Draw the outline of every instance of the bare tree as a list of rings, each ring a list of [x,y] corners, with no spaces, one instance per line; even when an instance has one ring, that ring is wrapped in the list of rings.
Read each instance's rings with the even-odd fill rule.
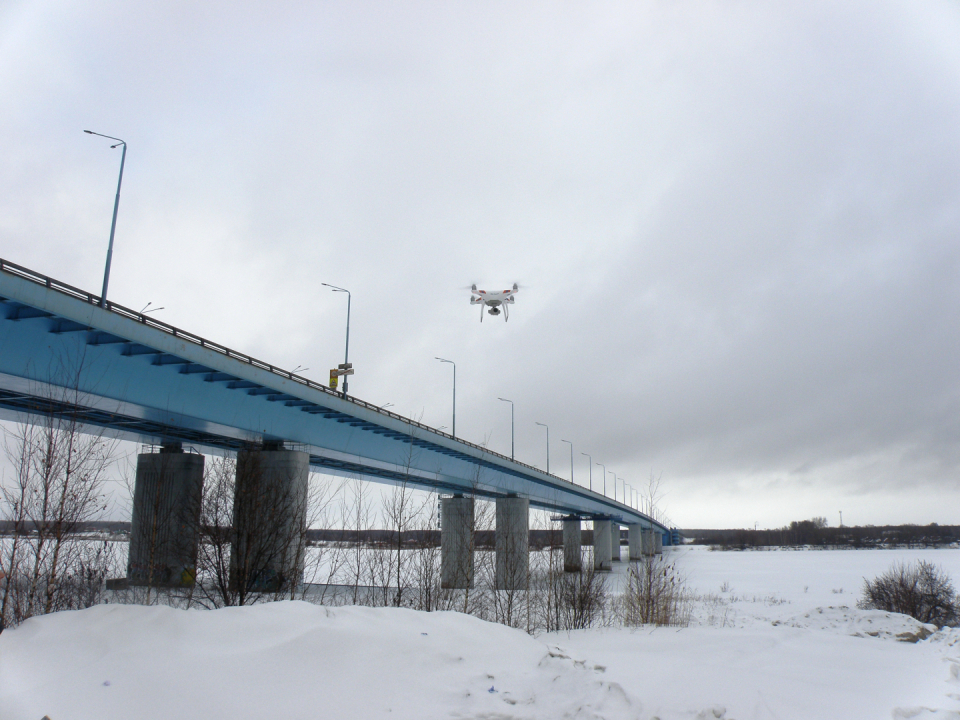
[[[650,517],[659,521],[660,511],[659,506],[663,498],[664,494],[661,488],[662,482],[662,472],[659,476],[655,476],[651,470],[646,487],[641,492],[641,510]]]
[[[353,587],[352,604],[356,605],[369,601],[370,568],[364,557],[365,550],[363,536],[373,526],[372,513],[365,483],[357,477],[349,484],[352,492],[349,500],[345,492],[340,499],[340,524],[343,529],[343,542],[351,548],[345,559],[345,569],[348,574],[349,585]]]
[[[440,530],[438,519],[439,505],[439,494],[430,494],[415,520],[416,544],[412,550],[411,565],[411,573],[415,595],[413,608],[429,612],[442,608],[444,592],[441,587],[441,551],[438,541]]]
[[[199,521],[198,572],[201,580],[192,598],[204,606],[247,605],[267,600],[292,599],[302,590],[302,576],[306,554],[306,522],[309,500],[308,484],[302,478],[264,471],[262,454],[255,449],[239,455],[239,459],[227,457],[212,458],[207,467]]]
[[[202,606],[217,607],[240,604],[230,583],[230,553],[233,529],[232,522],[236,461],[232,458],[224,456],[215,457],[208,458],[205,468],[204,486],[199,517],[198,574],[199,582],[194,597]]]
[[[549,632],[562,629],[562,588],[563,576],[562,533],[553,521],[546,525],[542,520],[542,516],[538,516],[536,523],[536,530],[545,531],[546,538],[541,537],[542,542],[538,542],[530,554],[530,573],[527,603],[531,617],[530,628]]]
[[[334,602],[338,599],[331,590],[346,563],[346,551],[341,542],[330,543],[323,541],[311,544],[308,540],[304,569],[304,582],[300,598],[319,604]],[[328,476],[313,472],[310,476],[307,524],[308,531],[315,528],[322,529],[330,527],[333,521],[332,514],[335,499],[339,498],[345,484],[345,480],[332,481]]]
[[[424,497],[417,493],[409,483],[410,472],[418,460],[419,451],[413,443],[409,442],[403,464],[404,471],[402,480],[396,484],[382,498],[382,512],[392,534],[393,540],[390,568],[390,579],[395,584],[392,605],[396,607],[403,606],[404,589],[407,582],[407,568],[409,561],[409,555],[405,550],[403,544],[404,535],[413,527],[417,517],[424,511],[430,501],[430,495]]]
[[[2,490],[4,514],[12,522],[13,535],[0,560],[0,569],[8,576],[0,611],[0,619],[10,627],[34,615],[85,606],[92,594],[79,586],[82,578],[102,583],[103,568],[95,569],[90,564],[97,556],[91,556],[79,535],[85,523],[101,518],[108,504],[104,486],[108,469],[113,461],[115,442],[81,425],[75,412],[69,410],[81,403],[81,395],[76,389],[79,383],[79,369],[64,365],[59,369],[65,379],[62,390],[48,389],[48,396],[38,409],[39,420],[21,423],[12,430],[4,428],[6,453],[15,471],[14,483]]]
[[[561,630],[584,629],[595,625],[605,619],[609,600],[606,574],[595,572],[592,563],[577,573],[564,573],[561,581],[561,595],[560,599],[561,615]]]
[[[12,535],[0,564],[0,569],[6,577],[0,610],[0,628],[17,624],[30,612],[19,607],[26,597],[24,568],[26,555],[30,548],[30,530],[32,526],[29,520],[29,506],[31,495],[31,465],[30,453],[32,443],[26,441],[27,428],[20,425],[13,436],[4,428],[6,454],[16,472],[16,482],[12,488],[2,487],[6,518],[11,522]]]

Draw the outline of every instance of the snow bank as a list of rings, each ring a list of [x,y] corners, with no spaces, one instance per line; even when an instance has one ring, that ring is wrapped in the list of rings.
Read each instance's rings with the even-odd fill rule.
[[[5,720],[38,720],[46,714],[53,720],[82,717],[110,720],[188,718],[437,718],[441,717],[560,718],[638,717],[639,706],[619,686],[606,680],[603,671],[573,659],[522,632],[454,613],[422,613],[401,609],[323,608],[298,601],[212,611],[182,611],[164,607],[106,606],[36,618],[0,636],[0,716]]]
[[[422,613],[398,609],[327,608],[296,602],[208,611],[115,605],[33,619],[0,636],[0,720],[177,718],[285,718],[440,718],[666,720],[772,718],[815,720],[875,718],[960,719],[960,631],[934,629],[899,615],[855,608],[856,589],[863,576],[907,558],[895,552],[715,553],[684,549],[673,556],[699,596],[690,628],[596,629],[531,638],[522,632],[455,613]],[[948,555],[925,554],[957,576],[960,550]]]

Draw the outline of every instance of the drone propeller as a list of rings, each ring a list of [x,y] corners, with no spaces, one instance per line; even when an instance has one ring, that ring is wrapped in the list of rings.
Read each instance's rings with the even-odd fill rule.
[[[508,293],[516,293],[523,289],[529,289],[530,286],[522,283],[514,282],[511,289],[501,290],[491,290],[488,288],[485,292],[489,294],[491,292],[495,294]],[[470,290],[474,295],[479,295],[481,291],[476,283],[469,286],[461,286],[461,289]]]

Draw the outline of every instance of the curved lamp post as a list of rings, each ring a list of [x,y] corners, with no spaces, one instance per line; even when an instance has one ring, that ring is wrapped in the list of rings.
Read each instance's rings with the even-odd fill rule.
[[[561,442],[566,443],[570,445],[570,454],[571,470],[570,468],[571,476],[571,483],[574,484],[574,479],[573,456],[573,446],[571,441],[561,439]]]
[[[549,427],[545,424],[539,422],[535,422],[536,425],[544,427],[546,430],[547,457],[546,460],[546,472],[549,476],[550,472],[549,467]]]
[[[498,400],[510,403],[511,405],[511,460],[515,459],[515,446],[514,437],[515,439],[514,430],[515,427],[514,422],[514,405],[513,401],[503,398],[498,398]]]
[[[88,130],[84,130],[85,133],[117,141],[117,143],[110,146],[112,150],[119,146],[123,145],[117,190],[115,200],[105,268],[103,283],[100,302],[100,307],[106,307],[106,300],[112,259],[112,255],[122,180],[127,144],[121,139],[105,135]]]
[[[606,472],[607,472],[603,463],[597,462],[596,464],[601,466],[602,467],[604,471],[603,478],[603,493],[606,498]]]
[[[456,365],[454,361],[449,360],[438,357],[434,358],[444,363],[449,363],[453,365],[453,408],[452,431],[452,435],[455,439],[456,437]]]
[[[589,488],[592,492],[592,465],[593,463],[592,458],[588,453],[581,452],[581,455],[588,457],[589,465]]]
[[[348,300],[346,331],[345,360],[344,362],[345,366],[349,364],[348,353],[349,355],[349,333],[350,321],[351,295],[350,291],[327,283],[320,283],[325,286],[336,292],[343,292],[347,294]],[[346,397],[348,390],[348,375],[344,375],[343,390],[344,397]]]

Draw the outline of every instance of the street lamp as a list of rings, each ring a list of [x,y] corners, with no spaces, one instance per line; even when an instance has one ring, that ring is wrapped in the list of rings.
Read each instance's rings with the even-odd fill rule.
[[[449,360],[438,357],[434,358],[444,363],[449,363],[453,365],[453,409],[452,432],[452,437],[456,437],[455,423],[456,417],[456,365],[454,361]]]
[[[127,146],[125,141],[88,130],[84,130],[85,133],[117,141],[117,144],[111,146],[111,150],[121,145],[123,146],[117,190],[114,207],[109,241],[102,289],[100,303],[100,307],[106,307],[106,299],[112,260],[112,254],[121,188],[123,171]]]
[[[581,455],[588,457],[589,465],[589,484],[590,486],[589,488],[592,492],[592,458],[588,453],[581,452]]]
[[[549,427],[545,424],[539,422],[535,422],[536,425],[542,426],[546,428],[547,457],[546,462],[546,471],[548,475],[550,474],[549,467]]]
[[[498,398],[498,400],[511,403],[511,460],[515,459],[514,424],[514,404],[512,400],[502,398]]]
[[[601,466],[602,467],[604,471],[603,478],[603,492],[605,498],[606,496],[606,472],[605,465],[602,463],[596,463],[596,464]]]
[[[349,363],[348,355],[349,349],[350,311],[352,298],[350,291],[327,283],[320,283],[336,292],[347,292],[348,298],[346,333],[345,358],[344,365],[348,367]],[[345,398],[348,391],[348,379],[349,375],[345,374],[343,385],[343,394]],[[344,367],[345,372],[350,368]]]
[[[571,472],[571,483],[574,483],[573,457],[573,447],[571,441],[561,439],[561,442],[570,444],[570,450]]]

